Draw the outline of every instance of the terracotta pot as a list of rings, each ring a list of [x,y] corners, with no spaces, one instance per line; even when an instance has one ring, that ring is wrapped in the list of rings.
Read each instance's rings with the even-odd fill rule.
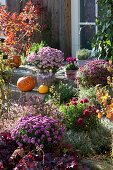
[[[76,76],[77,70],[66,70],[65,75],[67,79],[72,79],[72,80],[76,78]]]

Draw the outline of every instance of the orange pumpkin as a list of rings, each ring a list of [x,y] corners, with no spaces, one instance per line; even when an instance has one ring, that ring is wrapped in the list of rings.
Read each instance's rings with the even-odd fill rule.
[[[44,85],[40,85],[38,89],[39,93],[45,94],[43,93],[48,93],[49,89],[48,86]]]
[[[17,86],[20,90],[25,92],[30,91],[35,87],[36,83],[35,79],[31,76],[25,76],[27,77],[22,77],[18,79],[17,84]]]
[[[17,55],[15,55],[10,58],[9,59],[9,65],[13,68],[14,67],[18,68],[21,64],[21,57]]]

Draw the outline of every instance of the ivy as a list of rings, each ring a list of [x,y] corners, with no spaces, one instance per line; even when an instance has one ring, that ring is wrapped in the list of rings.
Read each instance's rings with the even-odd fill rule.
[[[98,5],[100,8],[99,12],[99,16],[97,18],[96,24],[98,28],[98,32],[95,36],[94,40],[92,44],[94,49],[95,49],[96,53],[95,55],[100,59],[108,60],[112,58],[113,56],[113,30],[112,32],[113,28],[113,0],[98,0]]]

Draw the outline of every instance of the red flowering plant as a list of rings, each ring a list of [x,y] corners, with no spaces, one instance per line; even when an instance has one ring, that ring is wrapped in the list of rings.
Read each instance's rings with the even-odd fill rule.
[[[78,64],[76,58],[70,57],[69,56],[66,60],[68,63],[66,67],[66,70],[78,70],[79,69]]]
[[[96,86],[98,84],[107,85],[107,77],[112,75],[113,73],[113,72],[109,72],[107,68],[110,66],[109,62],[102,60],[96,60],[98,59],[88,62],[87,63],[84,67],[79,69],[77,72],[76,78],[77,80],[78,85],[80,85],[82,87]]]
[[[73,129],[77,131],[88,131],[94,128],[98,125],[99,121],[98,119],[96,110],[98,110],[94,107],[95,106],[91,104],[87,98],[82,99],[79,101],[76,100],[78,99],[73,98],[70,102],[60,108],[62,112],[63,111],[65,113],[67,121],[67,128],[69,129]]]

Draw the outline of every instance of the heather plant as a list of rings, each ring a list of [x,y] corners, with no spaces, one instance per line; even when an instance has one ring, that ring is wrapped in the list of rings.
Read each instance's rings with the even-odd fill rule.
[[[97,116],[96,108],[90,104],[88,99],[86,98],[82,99],[79,101],[76,100],[78,99],[73,98],[70,102],[65,105],[60,107],[60,110],[65,113],[66,118],[67,122],[67,127],[68,129],[72,129],[76,131],[90,131],[92,129],[97,128],[95,127],[99,124],[99,120]]]
[[[76,97],[77,99],[78,95],[78,90],[77,88],[72,86],[72,85],[62,83],[61,81],[59,84],[52,85],[49,89],[49,90],[51,94],[48,95],[46,99],[47,100],[51,101],[52,102],[56,105],[60,105],[64,103],[69,102],[69,99],[73,98],[71,97]]]
[[[33,53],[29,55],[28,56],[26,62],[29,64],[34,66],[42,72],[49,72],[49,71],[53,73],[56,73],[60,66],[61,68],[62,64],[62,63],[64,59],[64,56],[63,58],[64,54],[60,50],[52,48],[48,46],[48,47],[39,48],[39,51],[37,53]]]
[[[70,129],[64,132],[64,141],[71,144],[77,149],[79,154],[82,155],[87,156],[103,154],[108,153],[111,151],[112,135],[109,129],[108,128],[108,124],[105,128],[105,125],[99,124],[98,126],[94,128],[90,131],[87,133],[83,131],[76,131],[72,129]]]
[[[45,149],[50,148],[55,145],[59,144],[63,136],[64,132],[63,133],[64,129],[63,128],[59,128],[57,124],[58,124],[58,121],[51,118],[46,117],[32,116],[28,116],[20,119],[17,124],[18,124],[11,132],[11,136],[17,143],[20,147],[24,146],[29,145],[36,147],[36,146],[41,145]]]
[[[43,117],[45,116],[58,120],[58,124],[60,127],[65,126],[66,121],[65,120],[65,115],[59,111],[59,107],[55,106],[51,103],[44,103],[42,99],[43,98],[41,98],[37,96],[33,96],[35,97],[31,97],[27,100],[25,100],[19,101],[21,100],[15,101],[15,102],[11,107],[9,112],[4,113],[4,116],[1,123],[3,125],[1,126],[3,129],[7,129],[12,130],[17,124],[17,120],[18,120],[23,117],[31,115],[36,116],[36,115],[39,116]]]
[[[81,69],[79,69],[78,73],[77,71],[77,76],[76,76],[78,84],[83,87],[94,86],[96,86],[98,84],[102,84],[103,86],[107,84],[107,77],[113,74],[111,73],[113,72],[109,72],[107,69],[107,68],[109,65],[109,63],[103,60],[94,60],[89,62]]]

